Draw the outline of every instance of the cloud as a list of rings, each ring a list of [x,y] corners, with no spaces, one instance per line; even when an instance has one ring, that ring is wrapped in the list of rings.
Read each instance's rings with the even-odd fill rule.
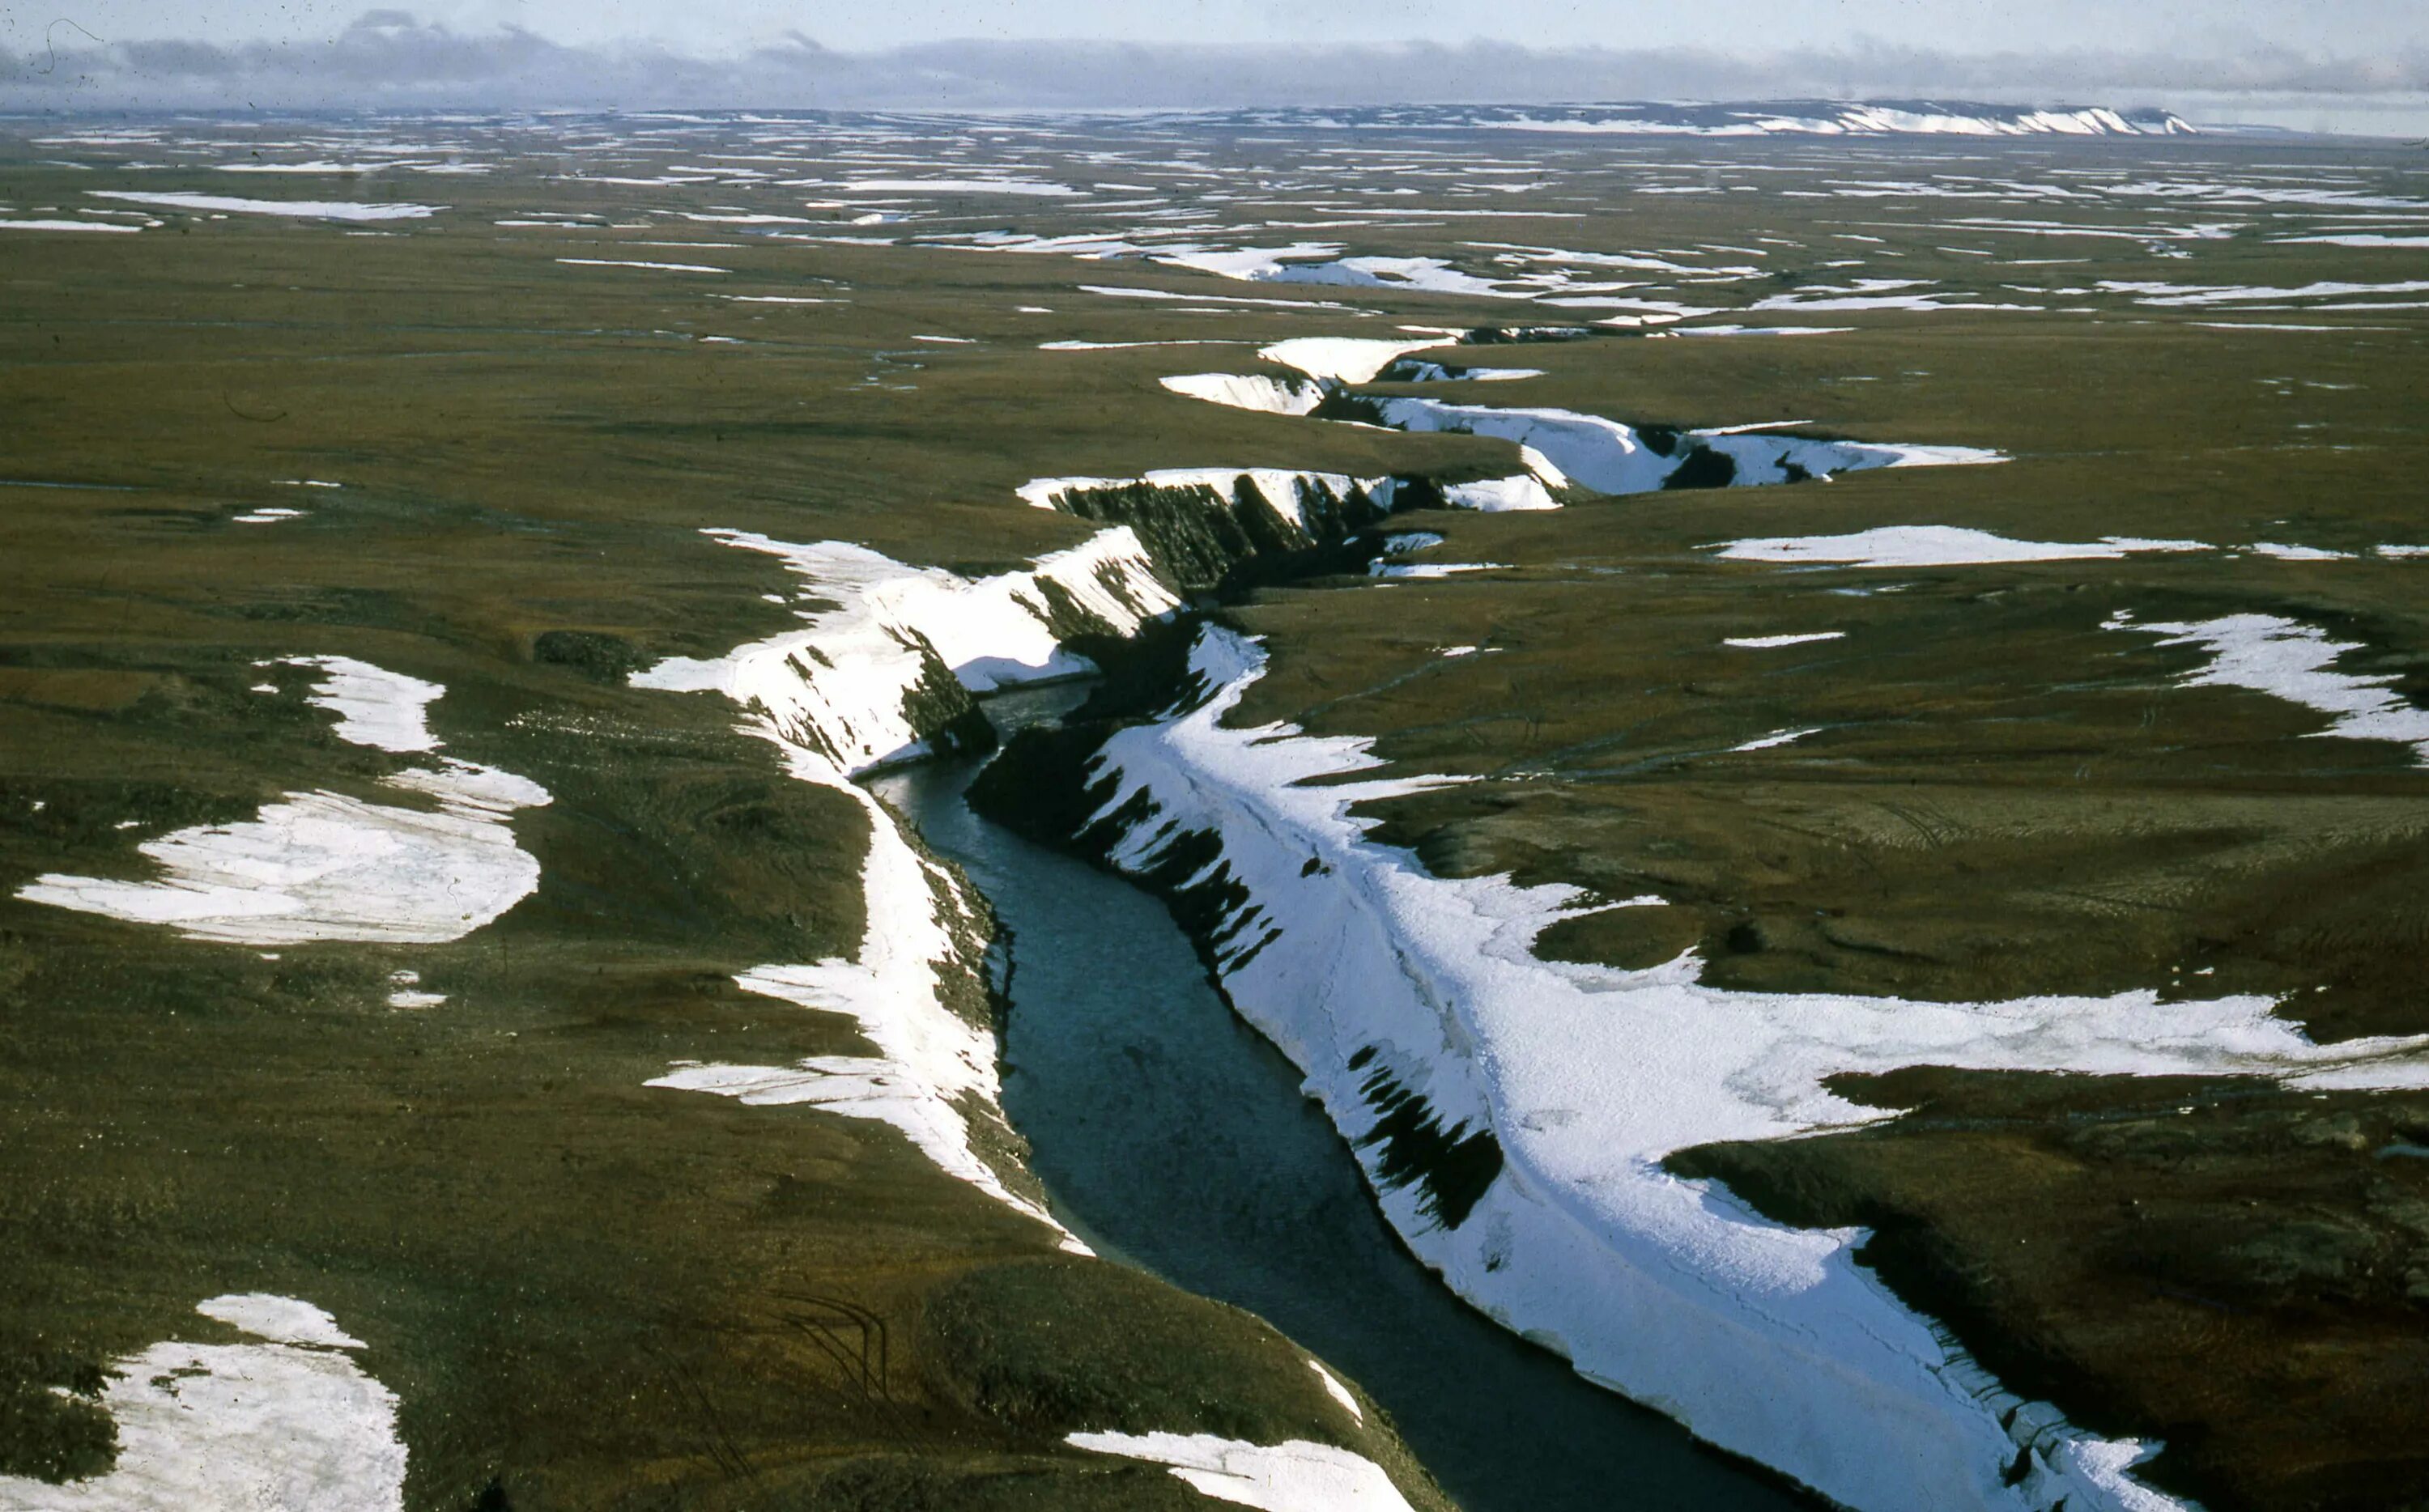
[[[1773,53],[1706,48],[1531,48],[1493,41],[1227,46],[1067,41],[950,41],[866,53],[838,53],[799,34],[729,57],[694,56],[653,42],[572,47],[517,27],[461,32],[397,9],[372,9],[325,42],[264,41],[226,46],[194,39],[103,41],[58,27],[41,49],[0,62],[0,107],[42,109],[187,107],[755,107],[788,108],[1214,107],[1236,106],[1945,95],[1993,100],[2074,101],[2134,107],[2189,93],[2350,98],[2429,92],[2429,49],[2419,47],[2348,58],[2249,42],[2200,53],[2094,52],[1963,54],[1859,38],[1835,50]]]

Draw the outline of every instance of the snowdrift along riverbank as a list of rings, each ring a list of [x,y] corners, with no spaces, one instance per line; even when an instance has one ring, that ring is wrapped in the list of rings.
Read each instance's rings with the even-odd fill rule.
[[[1662,1156],[1710,1141],[1776,1138],[1879,1119],[1826,1089],[1826,1076],[1922,1064],[2130,1075],[2255,1075],[2318,1088],[2429,1086],[2429,1046],[2415,1039],[2314,1045],[2259,997],[2163,1003],[2156,992],[1970,1004],[1723,991],[1701,984],[1694,956],[1638,973],[1536,960],[1530,944],[1550,922],[1596,905],[1571,889],[1429,877],[1410,854],[1370,842],[1356,805],[1435,785],[1430,778],[1344,781],[1377,765],[1364,740],[1309,736],[1285,724],[1230,730],[1221,721],[1264,666],[1252,642],[1209,628],[1192,651],[1190,706],[1107,739],[1093,768],[1081,846],[1173,896],[1233,1005],[1290,1056],[1365,1167],[1386,1215],[1417,1254],[1490,1316],[1570,1357],[1583,1373],[1678,1418],[1699,1434],[1861,1508],[2156,1509],[2180,1505],[2126,1473],[2153,1446],[2103,1439],[2070,1426],[2052,1405],[2017,1399],[1853,1260],[1860,1232],[1792,1230],[1760,1218],[1718,1187],[1668,1175]]]
[[[2156,993],[1974,1004],[1727,992],[1703,985],[1694,955],[1641,973],[1542,961],[1530,950],[1542,928],[1594,902],[1565,888],[1429,877],[1409,854],[1373,844],[1354,807],[1447,780],[1351,780],[1377,765],[1364,742],[1221,723],[1264,666],[1252,642],[1210,629],[1194,643],[1183,708],[1110,736],[1092,767],[1080,844],[1175,898],[1234,1006],[1291,1057],[1359,1157],[1388,1219],[1416,1253],[1479,1309],[1707,1437],[1859,1507],[2149,1512],[2179,1505],[2127,1473],[2152,1446],[2085,1434],[2049,1405],[2017,1399],[1853,1260],[1859,1232],[1794,1230],[1763,1220],[1718,1187],[1668,1175],[1664,1155],[1712,1141],[1777,1138],[1877,1119],[1827,1091],[1826,1076],[1923,1064],[2131,1075],[2255,1075],[2318,1088],[2429,1086],[2429,1050],[2414,1040],[2314,1045],[2259,997],[2163,1003]],[[719,532],[729,544],[779,556],[812,583],[804,628],[708,662],[670,662],[636,680],[648,686],[717,690],[742,705],[801,777],[850,792],[868,813],[869,929],[857,961],[757,969],[744,986],[852,1015],[882,1054],[779,1067],[677,1066],[655,1084],[771,1101],[805,1100],[898,1126],[944,1169],[1033,1217],[1052,1221],[980,1131],[998,1121],[992,1040],[967,1006],[985,945],[980,906],[851,776],[949,745],[971,693],[1084,669],[1070,638],[1128,635],[1246,563],[1337,546],[1387,511],[1403,484],[1314,473],[1188,469],[1133,479],[1040,479],[1023,498],[1111,524],[1087,542],[1022,571],[974,582],[835,543],[800,546]]]
[[[746,991],[850,1016],[879,1052],[875,1057],[818,1057],[785,1067],[679,1061],[650,1086],[726,1095],[758,1106],[803,1103],[895,1126],[943,1171],[1061,1233],[1064,1248],[1086,1252],[1049,1214],[1016,1154],[1020,1143],[1003,1119],[986,980],[990,929],[983,904],[951,870],[928,856],[891,811],[851,780],[859,773],[954,746],[977,719],[970,696],[1012,683],[1068,677],[1094,669],[1064,642],[1087,633],[1124,635],[1178,605],[1132,531],[1115,528],[1019,571],[974,581],[936,568],[917,568],[863,547],[836,542],[793,544],[738,531],[707,531],[725,544],[775,556],[805,580],[803,627],[710,659],[673,658],[632,678],[636,687],[719,693],[749,712],[742,727],[780,747],[792,775],[850,797],[869,826],[861,877],[868,922],[855,960],[763,965],[735,978]]]

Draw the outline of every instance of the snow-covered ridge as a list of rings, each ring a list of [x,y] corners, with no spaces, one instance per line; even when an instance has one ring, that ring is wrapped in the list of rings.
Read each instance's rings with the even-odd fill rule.
[[[1094,669],[1061,642],[1083,631],[1124,635],[1179,605],[1131,530],[1116,527],[1017,571],[975,581],[937,568],[914,567],[864,547],[835,541],[797,545],[735,530],[705,532],[727,545],[774,555],[804,580],[803,627],[712,660],[673,658],[631,679],[640,688],[719,692],[749,712],[743,728],[779,746],[792,775],[850,796],[867,816],[869,839],[862,875],[868,924],[854,960],[760,966],[735,978],[745,990],[851,1016],[880,1052],[878,1057],[816,1057],[787,1067],[678,1062],[649,1086],[724,1094],[756,1106],[803,1103],[895,1126],[943,1171],[1061,1233],[1065,1248],[1085,1249],[977,1152],[974,1122],[1003,1131],[992,1024],[953,1006],[983,975],[987,934],[983,907],[963,881],[913,846],[894,814],[851,780],[856,774],[922,754],[970,709],[968,695]]]
[[[1497,1320],[1568,1355],[1582,1373],[1679,1418],[1700,1435],[1863,1508],[2113,1508],[2142,1512],[2180,1505],[2125,1473],[2151,1446],[2104,1440],[2072,1427],[2048,1405],[2019,1401],[1852,1261],[1859,1232],[1795,1230],[1763,1221],[1717,1186],[1672,1177],[1660,1163],[1670,1151],[1717,1141],[1774,1138],[1871,1122],[1882,1115],[1827,1092],[1825,1077],[1921,1064],[2134,1075],[2256,1075],[2317,1088],[2429,1086],[2429,1040],[2370,1040],[2318,1046],[2256,996],[2164,1003],[2155,992],[1969,1004],[1724,991],[1704,984],[1694,954],[1644,972],[1543,961],[1530,951],[1543,927],[1595,904],[1570,888],[1429,877],[1410,854],[1371,842],[1355,805],[1431,786],[1427,778],[1342,781],[1378,765],[1363,739],[1310,736],[1286,724],[1230,730],[1221,721],[1263,669],[1263,651],[1238,635],[1208,629],[1192,655],[1199,685],[1220,690],[1201,706],[1111,736],[1092,770],[1100,802],[1084,840],[1128,872],[1227,903],[1204,942],[1227,995],[1296,1062],[1364,1165],[1389,1220],[1454,1289]],[[1207,836],[1220,843],[1215,861],[1172,866]]]
[[[103,1475],[60,1484],[0,1474],[0,1504],[13,1512],[235,1512],[239,1509],[345,1509],[349,1512],[395,1512],[403,1506],[406,1454],[396,1430],[397,1397],[343,1353],[364,1347],[324,1311],[300,1300],[259,1294],[215,1297],[197,1306],[197,1313],[263,1340],[230,1345],[165,1341],[113,1361],[99,1401],[117,1431],[116,1464]]]
[[[1359,108],[1307,108],[1238,112],[1261,125],[1312,129],[1499,129],[1587,134],[1714,136],[1718,137],[1950,135],[1975,137],[2191,135],[2196,128],[2172,111],[2074,106],[2023,107],[1958,101],[1899,100],[1866,102],[1787,100],[1730,103],[1619,103],[1567,106],[1402,106]]]
[[[408,768],[384,780],[384,785],[436,800],[436,809],[408,809],[324,791],[289,794],[244,823],[179,830],[138,847],[162,873],[144,882],[49,873],[18,890],[23,898],[137,922],[174,925],[189,939],[263,945],[328,940],[389,943],[440,943],[460,938],[500,916],[539,883],[539,862],[518,846],[509,821],[514,812],[552,801],[541,785],[502,769],[441,757],[437,765]],[[396,752],[434,752],[440,744],[427,726],[426,710],[445,689],[350,657],[289,658],[322,673],[306,700],[339,715],[334,733],[351,743]]]

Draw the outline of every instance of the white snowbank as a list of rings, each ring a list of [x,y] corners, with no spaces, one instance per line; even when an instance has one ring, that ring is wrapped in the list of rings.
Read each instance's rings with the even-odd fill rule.
[[[300,1300],[263,1293],[228,1294],[198,1304],[197,1312],[257,1337],[280,1343],[328,1348],[354,1349],[365,1347],[362,1340],[344,1332],[326,1311]]]
[[[837,541],[797,545],[734,530],[705,532],[729,545],[776,555],[834,605],[800,613],[807,627],[711,660],[673,658],[634,678],[636,686],[674,691],[715,689],[746,705],[755,699],[777,720],[785,740],[818,753],[847,776],[927,753],[926,740],[903,707],[903,698],[934,669],[982,694],[1010,683],[1079,675],[1095,669],[1086,659],[1063,649],[1050,619],[1055,598],[1076,603],[1118,634],[1179,603],[1153,573],[1143,546],[1127,527],[1100,532],[1080,546],[1040,558],[1028,569],[973,582],[943,569],[912,567],[867,548]],[[1098,480],[1055,480],[1067,486]]]
[[[1717,324],[1709,326],[1682,327],[1651,333],[1649,338],[1664,338],[1687,337],[1759,336],[1787,337],[1846,334],[1858,329],[1851,327],[1811,326],[1748,326],[1737,324]]]
[[[1545,487],[1544,477],[1533,471],[1504,477],[1446,485],[1441,489],[1445,500],[1451,506],[1485,513],[1548,510],[1562,507]],[[1557,479],[1559,475],[1546,466],[1542,471]]]
[[[1070,197],[1082,192],[1067,185],[1044,181],[1005,178],[873,178],[847,182],[841,188],[851,192],[993,193],[1036,197]]]
[[[1273,1512],[1413,1512],[1381,1467],[1348,1451],[1302,1439],[1264,1447],[1211,1435],[1135,1434],[1073,1433],[1066,1441],[1082,1449],[1170,1466],[1172,1473],[1209,1498]]]
[[[1810,633],[1776,634],[1764,636],[1725,638],[1722,644],[1728,647],[1742,649],[1775,649],[1833,640],[1842,638],[1846,633],[1842,630]]]
[[[2416,236],[2403,236],[2372,233],[2349,233],[2347,234],[2306,236],[2273,238],[2280,243],[2304,243],[2332,245],[2345,247],[2398,248],[2429,248],[2429,235]]]
[[[554,259],[557,263],[568,265],[633,268],[636,269],[718,274],[725,273],[730,271],[719,267],[629,259],[573,257],[559,257]]]
[[[1488,562],[1471,563],[1399,563],[1378,561],[1370,564],[1369,572],[1372,577],[1390,579],[1440,579],[1477,571],[1505,569],[1512,564]]]
[[[316,667],[324,674],[306,696],[306,702],[339,715],[332,733],[350,743],[395,752],[435,751],[440,744],[427,724],[427,707],[445,693],[441,685],[395,673],[349,657],[324,656],[288,659],[283,665]]]
[[[1799,472],[1815,478],[1876,468],[1990,464],[2006,460],[2000,452],[1972,448],[1881,444],[1724,432],[1690,433],[1666,454],[1654,449],[1636,429],[1619,421],[1563,409],[1486,407],[1419,398],[1392,398],[1376,402],[1383,423],[1401,430],[1480,435],[1509,439],[1550,461],[1560,476],[1543,479],[1555,487],[1566,480],[1605,495],[1659,490],[1698,449],[1727,455],[1733,465],[1732,485],[1743,486],[1788,482]]]
[[[265,200],[179,191],[88,190],[93,197],[191,210],[279,215],[305,218],[362,222],[427,218],[444,206],[405,203],[368,204],[356,202]]]
[[[2429,281],[2418,280],[2374,284],[2319,280],[2300,287],[2205,286],[2148,281],[2100,280],[2097,286],[2103,291],[2136,295],[2135,304],[2158,307],[2173,307],[2361,296],[2385,296],[2429,291]],[[2375,307],[2364,305],[2333,307]]]
[[[877,1057],[813,1057],[787,1067],[683,1062],[647,1086],[718,1093],[755,1107],[806,1104],[833,1112],[883,1122],[900,1130],[943,1172],[1042,1222],[1061,1228],[1043,1208],[1005,1189],[996,1172],[976,1155],[961,1101],[973,1094],[994,1109],[1000,1096],[993,1029],[955,1015],[935,1000],[934,963],[954,950],[938,919],[937,892],[951,886],[945,874],[917,856],[895,836],[890,844],[874,844],[863,876],[870,923],[854,963],[834,959],[812,965],[761,966],[735,978],[742,988],[807,1008],[847,1013],[880,1051]],[[1066,1234],[1063,1248],[1085,1254],[1085,1245]]]
[[[2213,654],[2210,664],[2180,677],[2181,685],[2236,687],[2265,693],[2336,717],[2319,736],[2391,741],[2411,746],[2421,763],[2429,765],[2429,713],[2389,690],[2397,677],[2337,672],[2331,665],[2343,653],[2365,649],[2361,643],[2331,640],[2322,629],[2280,616],[2244,613],[2194,622],[2137,622],[2123,614],[2104,627],[2164,635],[2161,646],[2198,646]]]
[[[2212,549],[2206,543],[2190,540],[2146,539],[2110,536],[2096,542],[2074,543],[2017,540],[1969,528],[1940,526],[1892,526],[1839,535],[1748,538],[1727,543],[1718,555],[1732,560],[1852,566],[1865,567],[1939,567],[2017,562],[2121,558],[2131,553],[2200,551]]]
[[[2313,1044],[2258,996],[2167,1003],[2156,992],[1970,1004],[1727,991],[1703,984],[1694,955],[1643,972],[1537,960],[1530,950],[1540,929],[1591,903],[1572,888],[1429,876],[1410,854],[1371,842],[1355,805],[1434,785],[1435,778],[1342,780],[1378,765],[1364,740],[1310,736],[1284,723],[1229,730],[1221,722],[1263,669],[1262,652],[1239,635],[1203,633],[1192,664],[1219,693],[1201,708],[1112,736],[1096,771],[1112,781],[1098,821],[1140,810],[1111,859],[1143,872],[1184,834],[1210,830],[1223,842],[1217,868],[1246,890],[1231,917],[1212,931],[1218,977],[1237,1009],[1295,1060],[1377,1183],[1380,1206],[1415,1252],[1487,1314],[1568,1356],[1582,1372],[1680,1419],[1708,1439],[1772,1464],[1851,1506],[1951,1509],[2153,1508],[2177,1504],[2124,1478],[2145,1446],[2102,1442],[2006,1392],[1851,1259],[1859,1232],[1795,1230],[1762,1221],[1717,1186],[1674,1178],[1659,1163],[1668,1152],[1717,1141],[1776,1138],[1880,1119],[1826,1089],[1828,1076],[1923,1064],[2107,1074],[2257,1075],[2302,1086],[2429,1085],[2429,1046],[2417,1040]],[[1504,1161],[1490,1182],[1453,1195],[1386,1175],[1379,1106],[1399,1094],[1453,1142],[1491,1132]]]
[[[1312,1358],[1307,1362],[1330,1397],[1360,1422],[1364,1422],[1363,1409],[1344,1383],[1320,1362]]]
[[[1820,727],[1804,727],[1778,731],[1745,742],[1731,748],[1731,752],[1746,752],[1776,748],[1789,744],[1819,731]]]
[[[163,1342],[114,1361],[99,1402],[114,1423],[118,1444],[115,1467],[99,1476],[60,1484],[0,1475],[0,1504],[15,1512],[392,1512],[403,1507],[406,1454],[396,1430],[397,1397],[340,1352],[364,1347],[323,1310],[296,1299],[246,1293],[201,1303],[198,1312],[267,1342],[229,1344]]]
[[[58,231],[71,232],[137,233],[145,228],[141,225],[59,219],[0,219],[0,230]]]
[[[1291,338],[1262,347],[1257,354],[1264,360],[1297,370],[1311,379],[1351,385],[1367,384],[1393,362],[1405,355],[1455,343],[1456,337],[1438,337],[1410,341],[1384,339],[1317,337]]]
[[[1000,1119],[991,1026],[964,1021],[948,1004],[940,971],[968,960],[977,910],[958,880],[912,847],[893,813],[850,780],[851,775],[927,750],[904,699],[940,676],[975,692],[1089,671],[1092,664],[1058,644],[1057,600],[1122,635],[1178,605],[1129,528],[1114,528],[1014,573],[972,582],[942,569],[913,567],[861,546],[836,542],[792,544],[730,529],[705,532],[727,545],[778,556],[830,606],[801,612],[807,626],[712,660],[672,659],[632,678],[636,687],[719,692],[750,713],[742,728],[779,746],[793,776],[844,793],[863,809],[870,834],[862,879],[868,924],[855,961],[759,967],[736,978],[748,990],[851,1015],[881,1053],[876,1058],[821,1057],[786,1067],[681,1064],[649,1085],[735,1096],[751,1104],[803,1103],[896,1126],[944,1171],[1058,1231],[1065,1249],[1085,1250],[1041,1208],[1009,1191],[973,1147],[968,1108]]]
[[[1270,376],[1201,373],[1166,376],[1159,380],[1162,386],[1175,393],[1238,409],[1291,416],[1307,416],[1322,403],[1327,392],[1321,386],[1302,380],[1275,378]]]
[[[509,815],[552,800],[542,786],[503,769],[442,758],[438,766],[409,768],[384,780],[384,785],[436,800],[433,809],[394,807],[326,791],[289,794],[247,822],[177,830],[138,847],[163,874],[144,882],[48,873],[18,890],[21,898],[137,922],[174,925],[189,939],[263,945],[325,940],[436,944],[460,938],[498,917],[538,885],[539,863],[516,845]],[[324,672],[307,700],[339,715],[334,732],[351,743],[399,752],[436,750],[424,710],[444,689],[348,657],[292,658]]]
[[[1038,351],[1086,351],[1123,350],[1150,347],[1202,345],[1242,345],[1248,343],[1236,338],[1186,338],[1182,339],[1127,341],[1094,341],[1072,339],[1054,340],[1039,343]]]
[[[2312,562],[2353,560],[2354,553],[2286,543],[2261,542],[2251,545],[2248,550],[2257,554],[2287,561]]]

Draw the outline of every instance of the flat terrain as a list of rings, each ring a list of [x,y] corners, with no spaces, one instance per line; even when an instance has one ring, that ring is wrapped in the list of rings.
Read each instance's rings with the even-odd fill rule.
[[[1716,985],[1967,1002],[2049,994],[2265,994],[2319,1041],[2429,1032],[2429,156],[2398,147],[2276,141],[1697,142],[1259,123],[632,118],[0,123],[0,1475],[87,1476],[108,1461],[107,1420],[62,1388],[159,1339],[218,1338],[194,1304],[231,1291],[307,1297],[365,1340],[362,1368],[397,1393],[412,1507],[1202,1505],[1163,1470],[1067,1447],[1082,1429],[1317,1439],[1378,1458],[1418,1506],[1437,1496],[1380,1418],[1354,1419],[1271,1329],[1116,1267],[1061,1255],[1051,1230],[949,1178],[884,1125],[644,1086],[683,1059],[775,1063],[867,1050],[849,1021],[738,991],[736,972],[852,953],[864,931],[861,808],[786,773],[718,700],[632,689],[627,672],[784,630],[804,585],[703,528],[861,543],[915,564],[999,571],[1089,534],[1013,494],[1032,477],[1264,466],[1471,481],[1516,469],[1511,443],[1222,408],[1158,386],[1175,372],[1265,372],[1264,342],[1523,325],[1581,326],[1584,338],[1429,353],[1542,370],[1516,382],[1361,386],[1661,424],[1997,450],[2009,461],[1413,518],[1460,576],[1270,586],[1221,611],[1273,657],[1242,715],[1371,738],[1393,770],[1474,779],[1377,812],[1431,868],[1664,898],[1558,926],[1545,951],[1631,968],[1697,951]],[[2015,1387],[2102,1432],[2167,1441],[2148,1477],[2222,1510],[2429,1503],[2414,1405],[2429,1337],[2429,1100],[2227,1078],[2083,1077],[1923,1068],[1839,1088],[1885,1115],[1864,1129],[1674,1156],[1789,1224],[1871,1226],[1880,1276]],[[512,825],[540,880],[501,919],[444,944],[230,945],[14,897],[38,876],[147,877],[137,845],[318,789],[370,801],[413,759],[341,740],[287,657],[348,656],[445,687],[429,716],[448,752],[548,788]],[[1853,566],[1723,556],[1723,544],[1921,525],[2041,543],[2200,543],[2052,560]],[[2314,681],[2232,680],[2188,629],[2265,616]],[[392,1008],[400,971],[444,1004]]]

